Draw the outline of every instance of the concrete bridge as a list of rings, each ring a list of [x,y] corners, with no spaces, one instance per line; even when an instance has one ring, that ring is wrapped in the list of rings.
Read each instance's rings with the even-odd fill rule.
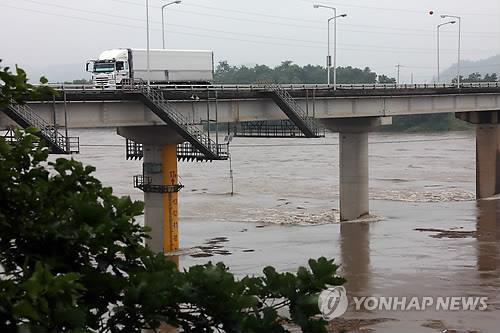
[[[177,158],[202,160],[227,160],[226,146],[203,131],[201,125],[211,123],[229,123],[242,124],[253,122],[265,127],[267,121],[287,120],[294,129],[289,136],[320,137],[319,125],[340,134],[340,207],[342,220],[352,220],[369,214],[369,192],[368,133],[385,124],[391,124],[392,116],[443,113],[454,113],[458,119],[477,125],[477,198],[484,198],[500,193],[500,136],[499,131],[500,83],[482,83],[462,84],[459,88],[454,85],[337,85],[337,91],[326,85],[180,85],[148,86],[132,83],[117,90],[98,90],[90,86],[53,86],[61,93],[53,101],[31,101],[27,107],[13,106],[0,115],[0,127],[5,128],[16,123],[26,128],[35,113],[39,119],[37,127],[52,128],[44,136],[57,143],[57,127],[81,128],[116,127],[119,134],[134,144],[136,156],[144,157],[143,175],[135,179],[135,185],[145,192],[146,222],[155,232],[149,246],[158,251],[170,251],[178,248],[177,224],[178,191],[182,188],[177,179]],[[262,137],[270,137],[269,132],[263,131]],[[62,150],[69,151],[69,143]],[[260,136],[252,132],[250,136]],[[68,137],[61,142],[69,142]]]

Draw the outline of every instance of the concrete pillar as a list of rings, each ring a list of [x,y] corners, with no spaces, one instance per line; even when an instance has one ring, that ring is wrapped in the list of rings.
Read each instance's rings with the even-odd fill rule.
[[[340,225],[340,242],[341,260],[342,276],[347,279],[347,288],[352,295],[361,296],[371,289],[371,279],[372,279],[370,251],[370,223],[361,222],[359,223],[344,223]]]
[[[476,191],[477,199],[487,198],[495,195],[500,194],[500,123],[500,111],[484,111],[480,112],[461,112],[455,114],[456,118],[476,125]]]
[[[500,144],[499,125],[493,124],[479,124],[476,129],[476,186],[477,198],[480,199],[490,197],[500,193]]]
[[[178,212],[178,193],[149,193],[144,193],[145,199],[145,225],[151,229],[151,234],[152,238],[147,241],[148,246],[155,252],[162,252],[167,253],[179,249]],[[150,177],[152,184],[159,185],[178,185],[178,179],[176,149],[176,144],[159,146],[153,145],[144,145],[144,168],[143,173],[145,177]]]
[[[480,200],[477,204],[477,242],[477,268],[481,277],[490,278],[490,273],[497,270],[500,263],[497,243],[500,241],[500,221],[498,217],[498,213],[500,210],[500,202],[497,200]]]
[[[149,179],[151,185],[166,186],[178,185],[177,152],[177,145],[185,140],[177,134],[175,130],[167,126],[140,126],[136,127],[122,127],[118,128],[118,134],[135,142],[143,144],[144,159],[143,160],[143,175],[147,181]],[[145,190],[144,196],[145,210],[145,225],[151,229],[150,235],[151,239],[147,240],[147,244],[154,252],[163,253],[179,250],[178,212],[178,193],[163,193],[153,192]]]
[[[369,214],[369,170],[368,147],[368,132],[354,133],[344,133],[340,132],[340,157],[339,161],[340,167],[340,208],[342,221],[353,220]]]
[[[328,129],[333,132],[340,132],[339,136],[340,156],[339,160],[340,172],[340,213],[342,221],[354,220],[369,214],[369,168],[368,145],[368,133],[381,126],[392,124],[392,117],[368,117],[366,118],[347,118],[323,119],[322,124]]]

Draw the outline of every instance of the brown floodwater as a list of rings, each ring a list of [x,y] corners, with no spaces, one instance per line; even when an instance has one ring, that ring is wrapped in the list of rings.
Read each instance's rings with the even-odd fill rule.
[[[184,188],[180,195],[180,234],[183,253],[180,257],[181,267],[223,260],[237,276],[260,273],[265,266],[272,265],[281,270],[294,270],[309,259],[323,256],[336,259],[347,282],[348,296],[481,296],[488,297],[488,311],[406,311],[354,311],[352,305],[343,319],[363,319],[375,332],[434,332],[446,330],[492,332],[500,332],[500,253],[500,201],[494,198],[478,202],[474,201],[475,181],[475,142],[473,132],[435,134],[371,134],[370,139],[370,189],[372,218],[367,222],[338,223],[338,136],[332,133],[323,139],[236,139],[232,144],[235,194],[230,196],[229,162],[199,163],[180,163],[179,172]],[[74,158],[97,167],[97,175],[105,184],[113,187],[117,195],[129,195],[136,199],[142,199],[142,193],[132,188],[132,176],[141,172],[141,161],[125,161],[124,142],[112,129],[100,130],[76,130],[71,133],[81,136],[82,154]]]

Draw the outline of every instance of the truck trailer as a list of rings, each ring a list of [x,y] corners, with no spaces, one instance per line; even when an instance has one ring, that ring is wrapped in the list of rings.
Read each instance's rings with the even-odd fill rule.
[[[153,84],[209,84],[213,82],[214,74],[214,64],[213,51],[205,50],[182,50],[150,49],[150,68],[148,76],[147,55],[147,49],[113,49],[102,52],[97,60],[92,60],[87,62],[86,67],[87,72],[92,73],[92,81],[96,87],[113,89],[120,85],[124,79],[140,79],[145,81],[149,81]]]

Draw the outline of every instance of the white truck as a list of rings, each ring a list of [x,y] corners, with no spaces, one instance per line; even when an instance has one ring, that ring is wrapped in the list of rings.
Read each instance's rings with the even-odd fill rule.
[[[86,71],[92,73],[92,80],[96,88],[116,89],[117,86],[121,85],[123,79],[141,79],[145,81],[149,81],[154,84],[208,84],[213,82],[214,74],[214,64],[213,51],[201,50],[177,50],[155,49],[150,49],[150,70],[148,76],[147,55],[147,50],[143,49],[113,49],[102,52],[97,60],[88,61],[86,65]]]

